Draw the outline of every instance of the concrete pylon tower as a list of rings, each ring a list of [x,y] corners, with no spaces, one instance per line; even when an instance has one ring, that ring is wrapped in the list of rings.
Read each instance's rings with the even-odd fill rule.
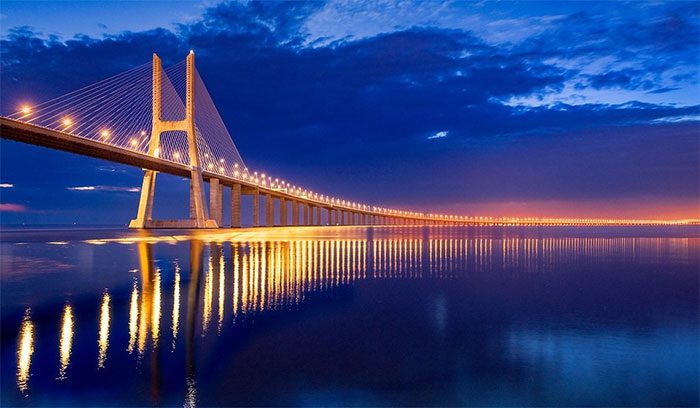
[[[160,151],[160,140],[162,132],[173,131],[185,132],[187,136],[189,162],[191,171],[190,198],[190,218],[186,220],[152,220],[152,214],[155,186],[156,171],[145,169],[138,210],[136,218],[129,223],[129,228],[218,228],[216,221],[209,218],[209,214],[206,204],[204,192],[204,183],[200,164],[195,130],[194,73],[194,54],[191,50],[186,60],[186,92],[185,119],[176,121],[161,120],[162,90],[162,67],[160,58],[154,52],[153,57],[152,95],[152,127],[148,155],[158,158]]]

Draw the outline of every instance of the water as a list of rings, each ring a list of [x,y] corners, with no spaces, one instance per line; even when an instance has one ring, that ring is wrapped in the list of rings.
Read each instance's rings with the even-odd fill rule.
[[[508,228],[310,227],[306,228],[208,233],[168,232],[152,235],[121,231],[4,231],[2,236],[0,392],[3,406],[188,405],[480,405],[540,406],[545,405],[699,405],[699,291],[700,235],[695,228]]]

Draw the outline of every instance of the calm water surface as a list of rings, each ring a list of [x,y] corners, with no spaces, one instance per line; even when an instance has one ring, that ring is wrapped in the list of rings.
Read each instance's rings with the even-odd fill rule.
[[[511,405],[699,405],[699,293],[700,235],[697,228],[592,228],[360,227],[308,228],[202,233],[171,231],[150,235],[110,230],[74,231],[2,231],[1,251],[0,396],[4,406],[187,405]]]

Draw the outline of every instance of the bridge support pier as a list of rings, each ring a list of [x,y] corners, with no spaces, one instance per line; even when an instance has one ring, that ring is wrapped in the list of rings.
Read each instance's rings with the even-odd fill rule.
[[[252,225],[255,227],[259,226],[260,222],[260,198],[259,189],[256,188],[252,195],[253,197],[253,220]]]
[[[319,226],[322,225],[322,207],[318,206],[316,208],[316,221],[315,225]]]
[[[210,206],[211,218],[217,222],[218,226],[222,226],[223,216],[223,186],[218,179],[212,178],[210,181]]]
[[[265,194],[265,203],[266,207],[265,216],[265,222],[267,227],[271,227],[274,226],[274,204],[272,196],[270,193],[266,193],[268,194]]]
[[[299,225],[299,202],[293,199],[292,204],[292,225],[297,226]]]
[[[237,228],[241,227],[241,184],[234,184],[231,189],[231,228]]]
[[[301,204],[303,208],[303,225],[311,225],[309,204],[307,203],[301,203]]]
[[[288,221],[287,210],[287,201],[284,197],[280,197],[279,199],[280,207],[280,226],[287,226]]]

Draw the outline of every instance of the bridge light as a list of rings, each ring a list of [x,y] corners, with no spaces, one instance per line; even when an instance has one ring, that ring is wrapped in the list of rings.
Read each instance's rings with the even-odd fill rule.
[[[207,167],[210,169],[212,169],[213,168],[213,164],[211,163],[209,163]]]
[[[110,136],[110,132],[108,130],[104,129],[102,131],[101,129],[100,135],[101,137],[106,139],[107,138]]]
[[[223,159],[222,157],[219,161],[220,163],[224,163],[225,161],[224,157]]]
[[[145,131],[141,131],[140,134],[142,136],[146,136],[146,132]]]
[[[27,115],[30,114],[32,112],[31,107],[28,105],[23,105],[20,107],[20,111],[23,115]]]
[[[132,147],[136,147],[138,142],[137,141],[135,138],[132,138],[130,141],[130,143]]]
[[[160,149],[159,148],[155,148],[154,153],[154,157],[159,157],[160,153]]]
[[[219,170],[220,173],[223,173],[224,172],[224,168],[222,167],[220,167]]]
[[[62,124],[66,127],[67,127],[71,126],[73,122],[72,121],[69,117],[66,117],[62,120]]]
[[[180,153],[176,151],[176,152],[173,153],[173,157],[175,160],[179,160],[180,158]]]
[[[234,168],[238,168],[239,167],[238,163],[234,163]]]

